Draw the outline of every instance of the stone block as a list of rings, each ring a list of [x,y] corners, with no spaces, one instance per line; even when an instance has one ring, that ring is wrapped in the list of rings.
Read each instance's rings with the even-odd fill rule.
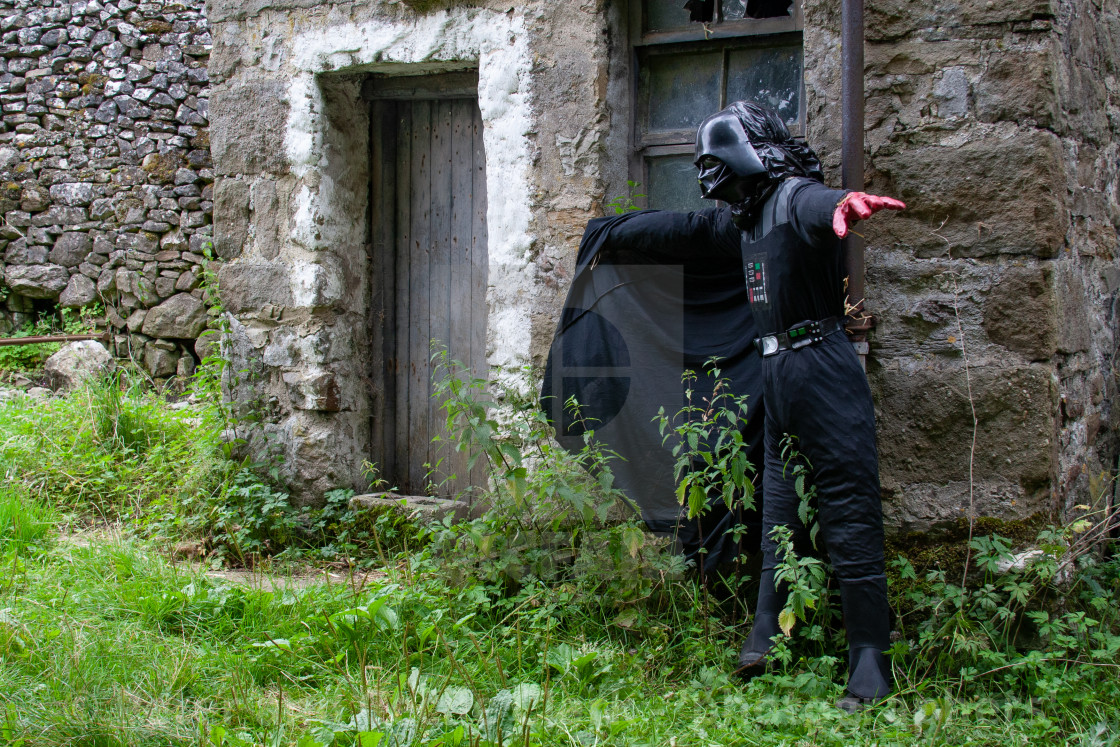
[[[387,492],[385,493],[355,495],[350,499],[349,508],[354,512],[368,516],[371,523],[384,513],[392,513],[401,518],[423,524],[440,522],[449,515],[457,522],[469,520],[470,508],[466,502],[438,498],[427,496],[407,496]]]
[[[206,16],[208,21],[213,24],[231,20],[242,20],[255,16],[265,9],[275,10],[309,8],[315,8],[322,4],[317,0],[206,0]]]
[[[171,296],[175,293],[178,276],[172,277],[161,277],[157,278],[154,285],[156,294],[161,298],[167,298]]]
[[[113,306],[110,305],[106,307],[106,319],[113,328],[117,330],[123,329],[125,325],[125,321]]]
[[[214,223],[214,251],[221,259],[234,259],[240,255],[248,235],[250,195],[250,187],[240,180],[228,178],[219,178],[215,184],[213,217]]]
[[[221,353],[220,334],[217,330],[206,330],[194,342],[194,350],[195,354],[199,359],[205,361],[207,358],[216,357]]]
[[[1064,244],[1069,221],[1063,156],[1059,139],[1046,131],[1017,131],[1013,136],[1002,138],[973,138],[958,146],[933,145],[909,148],[903,152],[881,155],[874,159],[874,167],[890,180],[886,192],[907,201],[907,210],[868,227],[877,243],[894,242],[910,248],[919,257],[943,256],[951,245],[954,256],[979,257],[1007,254],[1028,254],[1043,257],[1054,257]]]
[[[1017,123],[1032,119],[1041,127],[1054,129],[1060,110],[1057,88],[1055,59],[1051,49],[1043,51],[1010,50],[993,56],[975,85],[975,104],[977,117],[984,122],[1008,121]]]
[[[86,260],[92,250],[92,241],[88,234],[80,232],[63,232],[56,241],[50,253],[49,258],[51,262],[67,267],[76,267]]]
[[[890,40],[908,36],[916,30],[970,26],[985,26],[1023,21],[1028,22],[1037,17],[1053,17],[1055,13],[1054,0],[1027,0],[1017,3],[992,2],[988,0],[958,0],[954,2],[934,4],[921,0],[868,0],[865,8],[866,38],[871,41]]]
[[[116,279],[116,270],[112,268],[106,268],[101,271],[97,279],[97,292],[103,298],[107,298],[117,290]]]
[[[137,309],[130,314],[125,322],[125,324],[130,332],[136,333],[142,331],[143,323],[147,313],[145,310]]]
[[[89,378],[100,376],[112,370],[116,364],[111,355],[102,343],[94,340],[86,340],[69,343],[48,358],[45,364],[45,370],[49,385],[55,391],[66,391],[76,388]]]
[[[206,309],[202,302],[187,293],[179,293],[171,297],[159,305],[149,309],[143,323],[142,333],[150,337],[195,339],[205,329],[208,319]]]
[[[58,305],[63,308],[78,308],[93,303],[97,298],[96,285],[90,278],[81,274],[75,274],[70,279],[68,284],[59,296]]]
[[[261,263],[233,262],[222,266],[219,271],[218,284],[223,305],[228,310],[234,313],[259,311],[267,305],[283,307],[292,305],[292,296],[287,267],[281,263]]]
[[[117,240],[116,244],[117,248],[132,253],[154,254],[158,249],[158,239],[145,233],[135,233],[133,234],[122,234]]]
[[[114,212],[112,199],[107,198],[101,198],[93,201],[90,206],[89,213],[91,220],[96,220],[101,221],[113,216]]]
[[[27,240],[21,238],[10,243],[6,248],[4,255],[5,263],[9,265],[39,265],[47,262],[49,252],[48,247],[28,244]]]
[[[1070,263],[1062,262],[1057,265],[1055,273],[1056,299],[1056,336],[1057,350],[1062,353],[1071,354],[1089,350],[1091,342],[1089,308],[1083,277]]]
[[[149,176],[152,181],[160,183],[171,183],[181,162],[181,155],[173,152],[166,153],[150,153],[144,157],[141,167]]]
[[[20,202],[20,208],[25,211],[32,212],[39,212],[48,208],[50,204],[50,195],[48,190],[42,186],[37,184],[32,184],[24,187],[21,193]]]
[[[188,379],[193,376],[196,370],[196,363],[193,357],[185,353],[179,358],[175,375],[183,379]]]
[[[340,389],[335,375],[330,372],[285,372],[282,377],[287,389],[292,406],[297,409],[330,412],[337,412],[341,410],[340,401]]]
[[[983,326],[990,340],[1034,360],[1048,360],[1056,350],[1055,303],[1051,270],[1048,265],[1027,267],[1009,267],[993,284],[983,306]]]
[[[40,265],[17,265],[5,267],[4,279],[11,292],[30,298],[41,299],[56,299],[69,283],[69,273],[65,267],[54,264],[42,264]]]
[[[254,245],[257,252],[266,259],[275,259],[279,254],[282,247],[283,226],[285,217],[276,180],[266,178],[257,180],[253,185],[251,190],[254,232]]]
[[[56,184],[50,187],[50,196],[53,201],[65,206],[77,207],[89,205],[93,200],[95,195],[93,183],[68,183]]]
[[[52,205],[49,209],[32,217],[30,224],[37,227],[58,226],[75,226],[88,221],[88,213],[83,207],[69,207],[57,205]]]
[[[175,351],[169,351],[150,344],[145,347],[144,356],[145,367],[153,378],[164,378],[175,375],[180,355]]]
[[[201,272],[187,271],[181,274],[175,284],[175,290],[182,292],[189,292],[194,290],[200,285],[201,279]]]
[[[894,366],[872,371],[870,377],[876,397],[881,472],[884,494],[905,502],[911,500],[908,493],[916,485],[944,485],[969,481],[972,419],[963,366],[936,368],[919,365]],[[1037,364],[1018,367],[974,366],[969,371],[978,424],[973,476],[978,481],[1004,481],[1016,486],[1021,499],[1037,502],[1048,500],[1051,474],[1056,461],[1056,398],[1050,366]]]
[[[215,89],[211,92],[212,108],[210,135],[213,160],[218,174],[255,174],[260,173],[285,174],[289,168],[284,148],[286,123],[288,118],[287,83],[281,79],[263,78]]]

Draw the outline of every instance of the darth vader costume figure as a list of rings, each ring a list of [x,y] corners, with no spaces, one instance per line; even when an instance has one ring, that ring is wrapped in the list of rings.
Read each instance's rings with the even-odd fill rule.
[[[688,213],[645,211],[590,222],[581,244],[575,277],[551,351],[542,392],[563,445],[578,449],[587,421],[565,414],[564,403],[574,396],[595,426],[597,436],[626,460],[615,466],[617,482],[636,503],[653,531],[676,531],[688,552],[706,551],[705,564],[731,557],[739,550],[726,531],[745,517],[714,514],[706,526],[684,523],[673,492],[672,457],[651,424],[651,411],[676,412],[683,401],[679,374],[716,356],[736,393],[749,395],[751,406],[743,433],[753,446],[752,461],[762,468],[761,515],[762,574],[752,630],[740,653],[740,671],[746,675],[765,670],[787,591],[773,582],[778,561],[772,530],[781,524],[804,539],[792,477],[784,471],[780,445],[786,434],[797,436],[797,449],[808,464],[818,498],[819,537],[832,562],[841,595],[849,648],[848,708],[879,699],[890,692],[890,670],[883,652],[889,645],[889,617],[884,570],[883,535],[873,408],[864,371],[844,331],[844,272],[840,241],[852,223],[884,208],[903,209],[898,200],[826,188],[817,157],[806,144],[793,138],[777,113],[747,102],[738,102],[704,120],[697,133],[696,158],[702,195],[730,206]]]
[[[817,489],[820,537],[831,561],[840,592],[849,648],[848,708],[879,699],[890,693],[890,670],[884,652],[889,646],[889,612],[884,564],[883,533],[873,406],[864,371],[843,329],[845,310],[843,255],[839,239],[847,233],[849,224],[883,208],[903,209],[901,201],[861,193],[832,190],[823,185],[815,154],[806,145],[793,139],[777,113],[746,102],[738,102],[703,121],[697,133],[696,158],[703,197],[731,203],[735,222],[742,229],[742,255],[751,308],[757,329],[765,407],[764,447],[763,568],[753,627],[739,657],[745,673],[765,668],[785,596],[784,584],[775,588],[776,544],[770,531],[782,525],[803,536],[792,474],[783,468],[782,441],[787,434],[796,437],[796,447],[810,467],[810,479]]]

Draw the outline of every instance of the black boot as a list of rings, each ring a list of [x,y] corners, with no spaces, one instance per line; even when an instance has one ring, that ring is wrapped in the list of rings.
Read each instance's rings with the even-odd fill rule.
[[[759,596],[754,615],[752,629],[741,649],[737,673],[748,678],[764,672],[769,668],[771,661],[768,654],[773,647],[772,638],[782,632],[777,619],[786,601],[785,585],[781,590],[775,589],[774,578],[774,570],[762,572],[760,577]]]
[[[846,696],[836,705],[850,712],[876,703],[891,693],[891,676],[890,665],[884,653],[889,646],[889,611],[885,579],[881,577],[852,583],[841,583],[840,588],[845,625],[849,647],[849,677]]]

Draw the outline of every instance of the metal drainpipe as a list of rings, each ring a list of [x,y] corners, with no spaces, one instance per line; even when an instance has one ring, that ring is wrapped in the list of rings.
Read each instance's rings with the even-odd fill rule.
[[[842,70],[842,184],[845,189],[862,191],[864,184],[864,13],[863,0],[841,0],[842,22],[841,60]],[[864,308],[865,276],[864,240],[853,233],[843,240],[843,245],[850,303],[856,305],[861,312]],[[852,321],[846,326],[852,333],[850,337],[865,368],[868,351],[867,333],[873,325],[873,320],[869,318]]]

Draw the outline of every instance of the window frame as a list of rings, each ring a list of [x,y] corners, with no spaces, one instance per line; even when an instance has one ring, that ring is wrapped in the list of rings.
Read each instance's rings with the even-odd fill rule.
[[[683,51],[719,51],[723,56],[720,83],[720,109],[727,105],[726,96],[729,52],[738,49],[786,45],[796,41],[804,49],[804,18],[801,0],[793,0],[790,15],[766,19],[717,20],[708,24],[693,22],[689,28],[644,32],[646,0],[630,0],[628,11],[629,40],[631,53],[630,100],[631,121],[629,170],[631,179],[643,185],[641,190],[649,190],[649,158],[693,153],[695,132],[691,130],[661,132],[651,137],[645,136],[644,125],[648,117],[648,102],[642,100],[642,84],[643,61],[652,55],[679,54]],[[790,126],[791,134],[802,135],[806,114],[804,68],[802,64],[799,98],[798,124]],[[644,195],[638,201],[648,207],[648,196]],[[722,9],[717,2],[717,14],[722,15]]]

